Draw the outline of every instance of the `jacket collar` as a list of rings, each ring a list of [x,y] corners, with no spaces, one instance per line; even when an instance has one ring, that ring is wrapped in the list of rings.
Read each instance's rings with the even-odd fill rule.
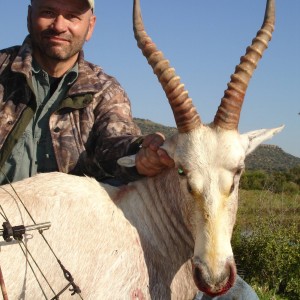
[[[91,93],[93,94],[100,90],[102,86],[102,84],[96,74],[102,69],[84,60],[84,53],[82,50],[79,54],[78,63],[78,78],[71,87],[68,92],[68,96]],[[32,74],[32,45],[30,35],[28,35],[21,46],[17,55],[12,64],[11,69],[15,72],[24,74],[27,78],[31,78]]]
[[[84,53],[82,50],[79,54],[78,63],[78,77],[75,83],[71,87],[68,92],[69,97],[70,96],[74,95],[91,93],[95,94],[96,93],[101,89],[103,84],[102,84],[97,75],[99,73],[100,69],[100,68],[84,60]]]
[[[31,41],[29,36],[27,36],[19,50],[19,51],[13,62],[11,67],[12,71],[19,73],[23,73],[27,78],[31,78],[32,60],[32,50]]]

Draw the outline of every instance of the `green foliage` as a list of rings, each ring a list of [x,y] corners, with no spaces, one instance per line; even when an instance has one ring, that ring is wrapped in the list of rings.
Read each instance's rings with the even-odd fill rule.
[[[248,190],[265,190],[267,189],[277,193],[281,193],[284,192],[293,194],[297,194],[300,190],[300,166],[297,166],[288,171],[282,172],[278,172],[280,171],[268,173],[262,170],[248,171],[244,172],[241,179],[240,184],[240,188]]]
[[[300,185],[300,165],[298,166],[297,166],[291,169],[289,173],[290,177],[290,181],[292,181],[299,185]]]
[[[248,277],[250,283],[258,285],[264,283],[271,290],[275,290],[277,294],[289,295],[289,299],[300,299],[300,236],[296,224],[291,224],[287,227],[282,227],[275,223],[273,224],[267,223],[259,223],[255,224],[255,229],[250,233],[246,233],[239,230],[235,230],[234,247],[234,252],[237,256],[238,263],[242,268],[246,281]]]
[[[259,171],[248,171],[244,173],[241,179],[240,186],[241,188],[249,190],[263,190],[266,184],[268,176],[267,175],[264,171],[257,170]]]
[[[300,299],[300,224],[299,220],[300,202],[300,195],[293,196],[284,194],[278,195],[268,191],[241,191],[240,211],[238,212],[237,223],[232,240],[233,249],[239,270],[239,272],[247,282],[253,286],[258,294],[260,299],[286,299],[293,300]]]
[[[254,284],[252,287],[253,287],[257,294],[259,299],[262,300],[289,300],[288,298],[283,296],[277,295],[276,296],[276,292],[274,290],[270,290],[268,287],[264,286],[259,286]]]
[[[299,191],[299,185],[297,183],[293,182],[289,181],[291,182],[284,182],[282,186],[283,191],[287,193],[294,194],[298,193]]]

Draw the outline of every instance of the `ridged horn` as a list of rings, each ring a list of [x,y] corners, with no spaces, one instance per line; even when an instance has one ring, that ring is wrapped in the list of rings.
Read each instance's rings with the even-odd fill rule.
[[[275,0],[267,0],[266,9],[263,24],[253,41],[251,46],[247,48],[245,55],[241,57],[240,64],[236,66],[235,73],[231,76],[231,80],[228,84],[228,88],[225,92],[220,105],[214,119],[214,124],[222,128],[230,130],[237,129],[238,127],[241,110],[248,84],[257,65],[263,54],[264,50],[268,47],[268,43],[271,39],[274,28],[275,20]]]
[[[145,31],[141,13],[140,4],[140,0],[134,0],[133,13],[133,28],[138,47],[142,50],[143,55],[146,57],[149,64],[152,68],[163,88],[168,99],[173,112],[178,131],[182,133],[188,132],[200,126],[201,122],[200,118],[192,102],[192,99],[188,97],[188,92],[185,90],[184,85],[180,81],[180,77],[175,74],[175,69],[170,67],[169,61],[165,59],[163,53],[157,49],[156,45],[152,41]]]

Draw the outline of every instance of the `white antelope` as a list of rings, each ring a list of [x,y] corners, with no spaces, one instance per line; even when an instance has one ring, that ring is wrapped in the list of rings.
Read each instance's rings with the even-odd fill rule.
[[[26,229],[22,242],[11,242],[1,241],[1,266],[8,296],[12,299],[59,299],[71,299],[70,291],[63,291],[67,284],[58,259],[70,273],[65,272],[77,297],[83,299],[156,299],[193,299],[198,289],[211,296],[223,295],[234,285],[237,271],[230,242],[238,204],[238,186],[246,155],[262,142],[282,129],[259,130],[243,134],[237,133],[241,108],[249,80],[270,39],[274,24],[274,0],[268,0],[263,26],[242,58],[233,75],[212,123],[204,125],[174,70],[145,32],[141,17],[139,0],[134,0],[134,31],[139,46],[148,60],[164,89],[175,117],[178,133],[166,141],[163,147],[175,161],[176,167],[152,178],[145,178],[120,187],[114,187],[96,182],[94,179],[58,173],[41,174],[12,184],[0,187],[1,206],[11,226],[30,225],[51,222],[51,229],[40,233]],[[5,227],[4,233],[7,239],[15,232],[18,239],[18,228]],[[23,202],[28,211],[24,209],[16,193]],[[38,271],[33,259],[39,267]]]

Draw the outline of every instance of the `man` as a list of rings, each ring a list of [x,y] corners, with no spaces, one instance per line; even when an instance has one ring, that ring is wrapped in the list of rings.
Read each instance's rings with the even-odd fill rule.
[[[139,129],[133,122],[129,100],[124,90],[114,78],[106,74],[100,67],[85,61],[82,50],[84,43],[92,37],[96,21],[94,13],[94,0],[31,0],[28,10],[27,24],[29,33],[22,45],[0,50],[0,184],[20,180],[40,172],[58,171],[80,175],[86,174],[103,181],[109,178],[116,178],[125,182],[136,179],[139,175],[154,176],[165,168],[173,166],[174,162],[159,146],[164,142],[164,136],[158,133],[142,137]],[[136,153],[136,168],[124,169],[117,165],[116,160],[120,157]]]

